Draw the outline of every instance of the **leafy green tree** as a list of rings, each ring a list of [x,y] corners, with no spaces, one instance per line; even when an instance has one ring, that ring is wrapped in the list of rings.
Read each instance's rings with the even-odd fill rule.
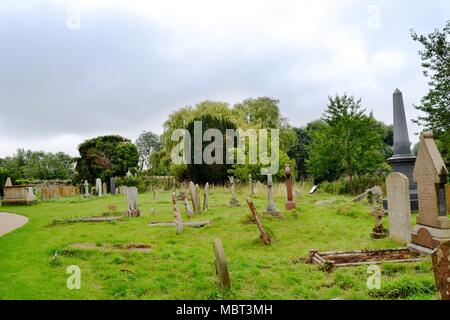
[[[112,177],[119,176],[124,176],[129,169],[134,169],[138,166],[139,156],[137,147],[129,140],[123,137],[116,135],[104,136],[91,139],[84,142],[77,147],[80,154],[76,164],[77,180],[80,181],[86,179],[92,182],[98,177],[105,181]]]
[[[224,118],[220,118],[210,115],[203,115],[201,118],[195,119],[187,125],[187,129],[192,137],[191,142],[191,155],[190,164],[187,164],[188,177],[198,183],[204,183],[208,182],[213,183],[222,183],[228,180],[228,170],[232,168],[232,164],[226,164],[226,129],[236,129],[235,124],[229,120]],[[202,164],[195,164],[194,159],[194,121],[202,121],[202,138],[206,130],[211,129],[218,129],[222,134],[222,146],[223,154],[221,160],[222,164],[218,163],[208,164],[203,161],[203,156],[202,159]],[[202,157],[204,152],[206,146],[213,142],[207,141],[202,141]],[[236,147],[236,140],[233,146]]]
[[[317,180],[334,180],[345,174],[350,178],[350,184],[355,174],[361,174],[372,173],[378,169],[385,167],[382,138],[379,126],[371,114],[367,115],[361,105],[361,100],[357,100],[352,96],[345,94],[342,96],[329,97],[329,103],[327,109],[322,117],[325,125],[319,129],[314,131],[309,150],[309,158],[307,161],[309,172],[314,175]]]
[[[309,147],[311,142],[311,138],[310,134],[306,128],[294,128],[297,138],[296,143],[293,147],[288,153],[289,157],[295,160],[296,165],[299,178],[304,179],[307,177],[306,162],[309,156]]]
[[[20,149],[11,157],[7,157],[0,162],[0,166],[5,174],[7,174],[14,180],[26,180],[30,181],[35,180],[53,180],[57,179],[64,180],[68,180],[73,179],[75,159],[68,155],[61,152],[55,153],[48,153],[41,151],[35,151]]]
[[[442,30],[437,30],[427,35],[419,35],[415,32],[411,31],[412,39],[422,44],[424,48],[419,54],[422,60],[423,73],[428,79],[429,91],[422,99],[420,105],[415,107],[424,113],[415,122],[424,126],[426,130],[431,130],[438,141],[438,146],[447,164],[450,165],[450,19]]]
[[[151,155],[155,152],[159,151],[161,149],[161,145],[159,136],[149,131],[145,132],[145,130],[139,137],[136,141],[136,145],[138,149],[139,155],[139,170],[141,171],[145,169],[151,169]]]

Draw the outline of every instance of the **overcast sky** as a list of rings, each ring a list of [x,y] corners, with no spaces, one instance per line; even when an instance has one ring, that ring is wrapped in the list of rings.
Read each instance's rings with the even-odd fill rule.
[[[282,113],[295,126],[301,126],[320,117],[326,106],[328,95],[347,92],[361,98],[365,107],[373,112],[376,118],[392,124],[392,92],[398,87],[404,94],[407,119],[416,118],[417,112],[413,107],[427,91],[426,80],[423,76],[418,55],[419,45],[411,40],[409,30],[413,28],[420,33],[428,33],[443,26],[450,17],[450,1],[446,0],[379,0],[320,0],[310,1],[234,0],[124,1],[0,0],[0,157],[13,154],[18,147],[35,150],[62,151],[76,156],[78,143],[98,135],[117,133],[135,140],[143,129],[160,133],[167,115],[178,108],[208,99],[235,103],[249,97],[268,96],[279,99]],[[415,143],[420,128],[409,121],[410,139]]]

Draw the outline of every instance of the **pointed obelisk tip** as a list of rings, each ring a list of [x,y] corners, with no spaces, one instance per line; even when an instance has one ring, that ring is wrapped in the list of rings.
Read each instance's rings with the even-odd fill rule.
[[[396,94],[402,94],[402,93],[397,87],[394,92],[394,96]]]

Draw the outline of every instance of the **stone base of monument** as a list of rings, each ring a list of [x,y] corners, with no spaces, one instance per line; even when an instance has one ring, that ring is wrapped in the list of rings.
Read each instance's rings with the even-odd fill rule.
[[[408,177],[410,189],[409,191],[410,195],[410,201],[411,211],[418,211],[419,207],[418,206],[418,199],[417,186],[413,179],[413,172],[416,160],[416,157],[412,155],[395,155],[387,160],[391,167],[393,172],[398,172],[402,173]],[[383,204],[385,210],[389,209],[387,201],[384,201]]]
[[[396,249],[366,250],[362,250],[347,252],[325,252],[321,253],[316,250],[310,250],[309,256],[305,263],[307,263],[320,265],[325,271],[331,271],[335,268],[340,267],[351,267],[355,266],[379,264],[387,262],[398,263],[415,262],[420,261],[420,254],[411,251],[407,248],[398,248]]]
[[[450,229],[440,229],[423,225],[417,224],[414,228],[411,235],[411,244],[407,245],[410,249],[423,254],[431,254],[433,250],[437,248],[441,244],[445,242],[450,241]]]
[[[296,209],[296,203],[292,201],[288,201],[287,203],[286,201],[285,207],[287,210],[291,210]]]
[[[267,210],[263,213],[274,217],[280,218],[282,217],[280,211],[279,211],[273,206],[269,206],[265,209]]]
[[[235,198],[232,198],[229,202],[229,207],[236,207],[240,206],[240,205],[239,201]]]
[[[375,227],[370,235],[373,239],[381,239],[386,238],[389,234],[388,230],[382,226],[378,227]]]

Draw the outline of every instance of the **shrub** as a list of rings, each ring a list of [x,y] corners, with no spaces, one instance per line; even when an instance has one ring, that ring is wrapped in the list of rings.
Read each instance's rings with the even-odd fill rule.
[[[351,195],[360,194],[364,192],[368,189],[376,185],[384,186],[386,174],[378,174],[376,175],[371,175],[357,176],[353,177],[352,182],[350,182],[350,178],[346,177],[330,182],[323,182],[320,186],[321,190],[328,193],[341,195],[342,194]]]

